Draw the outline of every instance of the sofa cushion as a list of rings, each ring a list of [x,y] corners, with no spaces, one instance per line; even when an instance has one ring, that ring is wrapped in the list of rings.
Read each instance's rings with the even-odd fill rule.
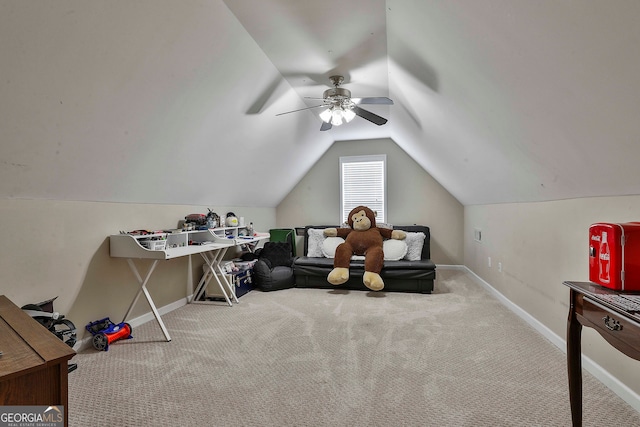
[[[423,270],[435,270],[436,267],[432,260],[426,260],[410,261],[404,259],[396,261],[385,261],[381,275],[384,275],[384,271],[397,270],[404,270],[408,271]],[[305,267],[308,268],[313,269],[317,268],[325,270],[325,276],[333,266],[333,259],[328,258],[306,257],[302,256],[295,259],[294,266],[296,269]],[[364,260],[352,260],[350,264],[350,269],[356,270],[364,270]]]

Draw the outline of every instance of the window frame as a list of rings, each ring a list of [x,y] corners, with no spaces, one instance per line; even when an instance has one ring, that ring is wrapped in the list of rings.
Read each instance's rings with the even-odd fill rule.
[[[375,155],[343,156],[339,157],[340,193],[340,222],[345,224],[348,220],[348,214],[355,206],[363,205],[368,207],[377,212],[376,222],[383,223],[388,222],[387,199],[387,158],[386,154],[379,154]],[[382,184],[380,189],[382,193],[382,201],[379,205],[373,206],[364,199],[354,204],[349,207],[345,207],[345,165],[351,165],[355,163],[378,163],[381,162]]]

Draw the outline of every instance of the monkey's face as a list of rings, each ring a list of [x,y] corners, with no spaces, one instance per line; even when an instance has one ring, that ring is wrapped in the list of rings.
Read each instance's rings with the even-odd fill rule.
[[[365,231],[371,228],[371,220],[367,216],[365,210],[360,210],[352,214],[351,218],[352,222],[352,229],[359,231]]]

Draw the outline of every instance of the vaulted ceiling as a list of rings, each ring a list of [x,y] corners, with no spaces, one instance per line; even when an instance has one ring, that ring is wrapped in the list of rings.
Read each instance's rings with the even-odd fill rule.
[[[606,195],[640,194],[639,141],[640,77],[640,2],[633,0],[600,1],[596,0],[350,0],[287,0],[83,1],[29,2],[6,0],[0,3],[0,51],[2,58],[0,89],[0,197],[43,198],[189,204],[276,206],[333,142],[390,137],[463,204],[535,201]],[[387,96],[394,100],[394,106],[366,105],[369,110],[390,120],[380,127],[360,118],[322,133],[317,108],[279,116],[283,112],[314,106],[330,84],[330,75],[342,75],[354,97]]]

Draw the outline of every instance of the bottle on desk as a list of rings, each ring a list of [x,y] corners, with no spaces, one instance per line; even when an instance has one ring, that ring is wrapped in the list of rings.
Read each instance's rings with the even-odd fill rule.
[[[606,283],[610,283],[610,254],[608,238],[608,233],[605,231],[603,231],[601,236],[600,249],[600,260],[599,277],[602,282]]]
[[[247,235],[251,237],[254,236],[254,229],[253,224],[254,223],[250,222],[247,228]]]

